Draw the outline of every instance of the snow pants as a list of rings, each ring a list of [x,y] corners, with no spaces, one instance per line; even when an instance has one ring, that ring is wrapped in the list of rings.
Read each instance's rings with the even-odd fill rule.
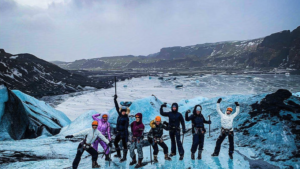
[[[120,150],[119,145],[118,143],[120,143],[118,142],[122,140],[122,144],[124,149],[127,149],[127,138],[125,137],[120,136],[122,135],[117,135],[115,139],[114,144],[116,150]]]
[[[204,133],[198,132],[200,133],[194,133],[193,136],[193,141],[191,149],[191,152],[194,153],[196,152],[198,146],[198,150],[201,151],[203,150],[204,140]]]
[[[217,140],[216,145],[214,152],[215,154],[219,154],[221,146],[221,145],[223,141],[226,137],[227,135],[226,133],[222,131],[220,135]],[[234,149],[234,135],[233,131],[231,131],[228,133],[229,147],[229,153],[233,153]]]
[[[136,156],[134,151],[135,147],[136,149],[137,147],[138,159],[143,159],[143,149],[142,149],[143,147],[142,142],[135,141],[131,143],[130,148],[130,156],[133,160]]]
[[[72,165],[73,169],[77,169],[78,166],[80,162],[81,158],[82,155],[85,150],[83,148],[83,144],[81,143],[80,143],[77,149],[77,153]],[[86,150],[92,157],[92,161],[97,161],[98,157],[98,152],[92,147],[88,148],[90,149],[86,149]]]
[[[109,154],[109,147],[104,141],[99,138],[97,138],[93,144],[94,145],[92,145],[95,150],[98,151],[98,144],[100,144],[104,150],[105,152],[105,154]]]
[[[164,154],[168,154],[168,149],[167,145],[163,142],[156,142],[158,143],[154,143],[152,146],[154,150],[153,155],[157,155],[159,151],[158,146],[159,145],[163,148]]]
[[[181,156],[184,155],[184,151],[180,138],[180,132],[178,131],[170,131],[169,134],[171,141],[171,152],[175,154],[176,154],[176,143],[177,143],[179,153]],[[175,141],[176,138],[176,142]]]

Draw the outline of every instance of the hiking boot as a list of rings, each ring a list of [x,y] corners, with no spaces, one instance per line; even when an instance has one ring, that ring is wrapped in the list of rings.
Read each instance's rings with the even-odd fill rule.
[[[184,156],[182,154],[179,159],[179,160],[183,160]]]
[[[202,151],[200,150],[198,150],[198,155],[197,159],[201,159],[202,157]]]
[[[165,154],[165,160],[171,161],[172,159],[167,155],[169,154]]]
[[[123,151],[123,158],[119,161],[122,162],[123,162],[127,160],[127,151],[129,150],[125,149]]]
[[[157,155],[154,155],[154,163],[157,163],[159,161],[157,159]]]
[[[194,160],[195,158],[195,154],[193,153],[191,153],[191,159]]]
[[[132,160],[129,165],[131,166],[137,163],[135,154],[133,158],[132,159]]]
[[[135,167],[135,168],[139,168],[142,167],[142,160],[144,159],[138,159],[138,163]]]
[[[171,157],[176,156],[176,153],[171,153],[169,156]]]
[[[231,159],[233,159],[233,153],[229,153],[230,160]]]
[[[110,159],[108,154],[105,154],[105,161],[111,161],[111,159]]]
[[[120,149],[116,149],[117,154],[114,155],[114,157],[119,158],[121,158],[121,154]]]
[[[92,168],[100,168],[100,164],[99,166],[96,161],[93,161],[92,164]]]
[[[214,153],[210,156],[218,156],[218,154],[216,153]]]

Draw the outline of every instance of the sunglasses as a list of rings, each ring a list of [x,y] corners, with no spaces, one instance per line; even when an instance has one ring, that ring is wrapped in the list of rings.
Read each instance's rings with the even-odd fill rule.
[[[97,128],[97,125],[92,125],[94,128],[96,126]]]
[[[138,116],[134,117],[137,118],[141,118]]]

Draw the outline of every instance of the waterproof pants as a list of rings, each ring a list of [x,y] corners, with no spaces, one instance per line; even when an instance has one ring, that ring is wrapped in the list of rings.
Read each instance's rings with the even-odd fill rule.
[[[138,159],[143,159],[143,149],[142,149],[143,147],[142,142],[135,141],[131,143],[130,148],[130,156],[133,160],[136,156],[134,150],[136,147],[138,155]]]
[[[193,141],[191,149],[191,152],[194,153],[196,152],[198,146],[198,150],[201,151],[203,150],[204,140],[204,133],[199,132],[196,134],[195,132],[193,135]]]
[[[154,150],[153,155],[157,155],[159,151],[158,146],[159,145],[163,148],[164,154],[168,154],[168,149],[167,145],[163,142],[159,142],[161,141],[158,142],[153,144],[152,146]]]
[[[93,144],[93,148],[97,151],[98,151],[98,144],[100,144],[104,150],[105,152],[105,154],[109,154],[109,147],[104,141],[99,138],[97,138]]]
[[[224,133],[226,132],[221,132],[221,133],[217,140],[216,145],[214,152],[214,153],[218,155],[220,151],[221,145],[224,139],[226,138],[227,134]],[[233,153],[234,149],[234,135],[233,131],[230,131],[228,135],[229,145],[229,153]]]
[[[122,144],[124,149],[127,149],[127,139],[125,137],[121,137],[121,135],[117,135],[115,139],[114,144],[116,150],[120,150],[119,145],[120,144],[118,144],[120,140],[122,140]]]
[[[72,165],[73,169],[77,169],[78,166],[80,162],[81,158],[82,155],[85,150],[83,149],[83,145],[84,144],[80,143],[77,149],[77,153]],[[92,157],[92,161],[97,161],[98,157],[98,154],[96,150],[92,147],[90,147],[90,148],[86,150]]]
[[[178,131],[170,131],[169,133],[171,141],[171,152],[175,154],[176,154],[176,143],[177,143],[179,153],[181,156],[184,155],[184,151],[180,138],[180,132]],[[175,141],[176,139],[176,142]]]

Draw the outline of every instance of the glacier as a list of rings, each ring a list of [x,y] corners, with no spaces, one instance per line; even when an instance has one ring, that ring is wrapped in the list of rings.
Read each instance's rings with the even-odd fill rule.
[[[164,161],[162,150],[161,149],[158,155],[159,164],[148,164],[142,168],[240,168],[300,168],[299,163],[299,158],[297,150],[299,143],[298,137],[294,130],[299,131],[299,125],[294,126],[299,120],[299,111],[293,112],[285,109],[279,110],[279,114],[267,114],[263,111],[257,112],[262,101],[266,100],[267,94],[249,94],[247,95],[231,95],[223,97],[221,104],[221,110],[225,110],[229,105],[235,109],[234,101],[239,101],[241,108],[241,113],[234,119],[235,141],[235,148],[234,159],[230,160],[228,156],[228,142],[226,138],[222,145],[219,157],[211,157],[215,144],[216,140],[220,133],[220,118],[216,111],[216,104],[218,97],[213,98],[197,97],[190,99],[183,99],[178,101],[179,107],[179,111],[184,114],[186,110],[192,110],[195,104],[201,104],[203,108],[202,113],[206,119],[209,115],[212,122],[211,126],[210,137],[208,130],[208,125],[206,125],[207,132],[205,137],[203,155],[203,160],[190,160],[190,150],[192,142],[192,136],[190,132],[185,135],[184,144],[185,156],[183,161],[179,161],[179,155],[172,158],[172,161]],[[52,136],[41,136],[35,139],[26,139],[14,141],[8,140],[0,142],[0,168],[70,168],[76,153],[76,149],[82,138],[64,139],[66,135],[73,134],[84,129],[91,127],[92,115],[102,113],[94,110],[89,110],[61,129],[59,134]],[[160,105],[164,102],[158,97],[151,96],[134,100],[130,107],[131,111],[129,115],[133,115],[139,112],[143,113],[143,121],[146,127],[145,134],[150,130],[149,122],[159,114]],[[102,157],[103,151],[100,146],[100,154],[97,162],[104,168],[129,168],[130,158],[128,154],[127,161],[123,163],[119,163],[119,159],[114,158],[114,148],[112,155],[113,160],[110,165]],[[85,152],[82,158],[79,168],[91,168],[91,157]],[[300,98],[295,95],[293,95],[284,100],[284,104],[291,106],[291,100],[299,106],[300,102]],[[117,116],[116,108],[112,108],[108,111],[110,116],[109,122],[114,126]],[[144,156],[144,162],[150,162],[150,150],[149,145],[145,139]],[[170,151],[170,140],[167,132],[165,130],[164,137]],[[163,109],[168,111],[172,102],[168,102],[168,107]],[[191,127],[191,123],[186,123],[188,129]],[[298,110],[295,104],[293,109]],[[130,118],[131,123],[135,118]],[[168,120],[163,117],[162,120]]]

